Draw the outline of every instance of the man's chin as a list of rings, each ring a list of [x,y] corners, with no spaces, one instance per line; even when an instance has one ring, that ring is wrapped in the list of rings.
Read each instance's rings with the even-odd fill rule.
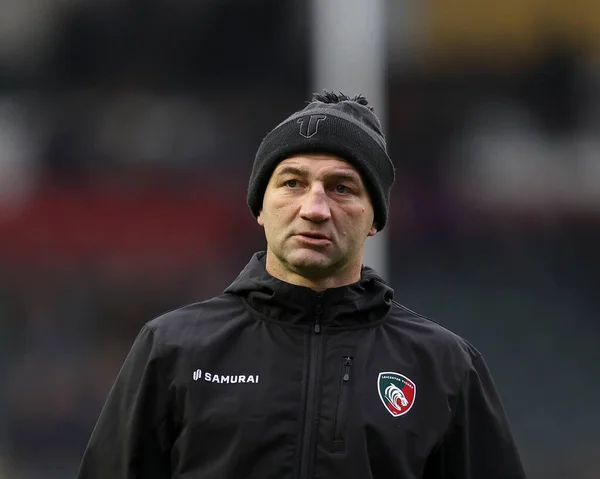
[[[288,257],[288,263],[297,273],[307,277],[318,277],[327,276],[334,269],[335,261],[329,255],[322,252],[308,249],[304,249],[300,250],[296,250],[293,254]]]

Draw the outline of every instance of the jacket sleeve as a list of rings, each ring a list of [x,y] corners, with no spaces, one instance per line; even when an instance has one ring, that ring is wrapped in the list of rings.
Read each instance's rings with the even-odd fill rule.
[[[424,479],[525,479],[526,475],[512,435],[507,417],[489,371],[481,355],[477,355],[473,360],[455,404],[453,418],[441,443],[429,457],[424,474]]]
[[[167,432],[167,392],[159,371],[158,350],[153,330],[146,324],[140,331],[119,372],[100,415],[83,456],[78,477],[80,479],[166,479],[170,477],[169,458],[170,445]]]

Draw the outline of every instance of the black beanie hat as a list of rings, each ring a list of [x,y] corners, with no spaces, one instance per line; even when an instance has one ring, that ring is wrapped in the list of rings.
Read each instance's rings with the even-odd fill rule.
[[[247,195],[247,202],[255,218],[259,215],[262,208],[264,193],[273,171],[279,162],[295,154],[308,153],[327,153],[334,154],[351,163],[360,173],[371,198],[374,210],[374,220],[379,231],[384,228],[388,214],[390,189],[395,179],[394,167],[387,153],[386,143],[379,120],[363,96],[350,97],[326,91],[322,94],[316,94],[305,108],[293,114],[267,134],[258,148],[251,173]]]

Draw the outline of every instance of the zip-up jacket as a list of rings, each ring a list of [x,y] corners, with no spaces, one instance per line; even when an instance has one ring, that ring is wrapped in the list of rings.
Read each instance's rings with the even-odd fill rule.
[[[354,479],[517,479],[526,478],[503,407],[482,355],[465,340],[436,323],[410,311],[393,300],[393,292],[373,270],[363,267],[360,282],[320,293],[281,281],[265,273],[265,253],[257,253],[231,286],[215,298],[172,311],[145,324],[136,339],[111,390],[82,460],[78,479]]]

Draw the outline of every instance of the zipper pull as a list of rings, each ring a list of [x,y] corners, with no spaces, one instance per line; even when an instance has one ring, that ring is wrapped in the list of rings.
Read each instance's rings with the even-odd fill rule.
[[[345,369],[344,370],[344,374],[342,379],[344,382],[348,382],[350,378],[350,371],[352,363],[352,358],[350,357],[344,357],[344,365]]]
[[[316,319],[314,327],[314,332],[318,334],[319,333],[321,332],[321,327],[320,323],[322,312],[323,314],[323,309],[321,305],[319,304],[318,303],[315,309]]]

